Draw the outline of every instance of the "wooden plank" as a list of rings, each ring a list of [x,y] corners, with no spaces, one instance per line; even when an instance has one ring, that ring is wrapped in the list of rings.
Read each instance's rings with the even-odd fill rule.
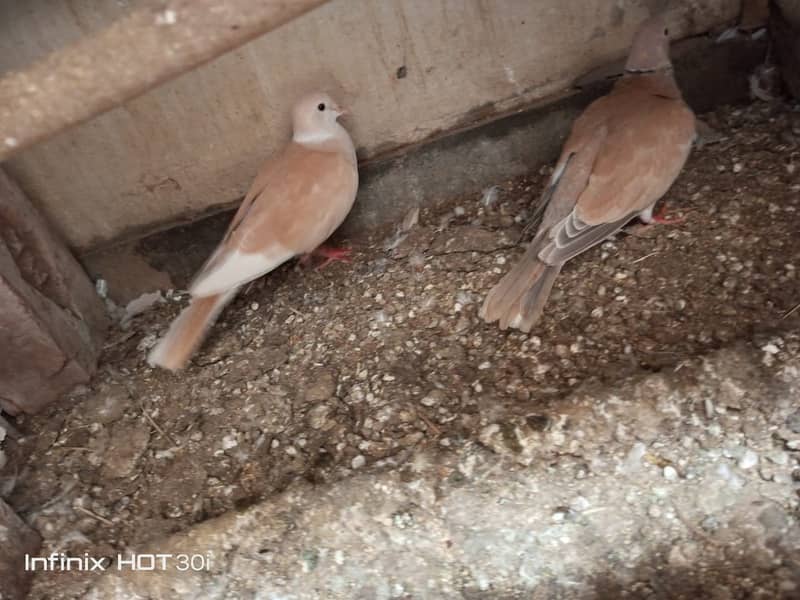
[[[145,92],[163,82],[213,59],[221,54],[294,19],[329,0],[151,0],[99,33],[89,36],[66,48],[56,51],[23,71],[13,72],[0,79],[0,161],[30,145],[53,135],[72,125],[83,122]]]

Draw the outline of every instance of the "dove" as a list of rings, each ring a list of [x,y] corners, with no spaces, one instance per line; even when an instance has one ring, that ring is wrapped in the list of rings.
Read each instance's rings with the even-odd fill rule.
[[[304,97],[295,104],[292,113],[292,141],[263,165],[233,218],[222,240],[196,276],[188,289],[192,299],[148,355],[148,364],[174,371],[183,368],[200,345],[221,311],[235,296],[241,286],[272,271],[291,258],[320,254],[330,260],[345,260],[348,251],[321,246],[339,226],[352,208],[358,187],[357,161],[352,139],[337,119],[345,112],[325,93],[315,93]]]
[[[536,233],[521,259],[488,293],[479,314],[488,324],[498,321],[501,329],[514,328],[528,333],[541,315],[556,278],[566,262],[607,239],[637,216],[646,223],[671,221],[653,213],[654,205],[667,192],[687,161],[696,134],[695,115],[684,101],[675,80],[669,55],[669,32],[662,16],[656,15],[643,22],[635,35],[625,66],[625,72],[607,95],[596,100],[576,119],[532,220]]]

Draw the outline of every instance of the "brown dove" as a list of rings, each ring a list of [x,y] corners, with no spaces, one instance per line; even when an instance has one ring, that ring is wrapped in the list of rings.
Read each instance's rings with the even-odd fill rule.
[[[315,93],[300,99],[292,111],[293,137],[283,149],[264,164],[232,220],[222,241],[195,278],[189,289],[192,299],[148,356],[148,363],[174,371],[184,367],[221,311],[243,285],[270,272],[293,257],[319,253],[331,260],[344,258],[346,251],[325,248],[320,246],[345,219],[354,202],[358,186],[357,162],[353,143],[347,131],[336,119],[344,113],[327,94]]]
[[[695,135],[695,116],[684,101],[674,78],[669,53],[669,33],[662,17],[656,15],[642,23],[634,39],[625,67],[625,74],[617,81],[609,94],[593,102],[575,122],[533,220],[538,226],[537,232],[522,258],[487,295],[480,311],[481,318],[490,323],[498,320],[501,330],[510,327],[529,332],[540,316],[560,270],[567,261],[608,238],[637,216],[647,223],[669,221],[653,214],[654,205],[668,190],[685,164]]]

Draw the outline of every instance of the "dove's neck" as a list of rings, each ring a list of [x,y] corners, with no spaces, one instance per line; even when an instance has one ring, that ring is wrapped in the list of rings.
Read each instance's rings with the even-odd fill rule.
[[[642,71],[638,72],[634,72],[628,71],[623,78],[619,80],[618,85],[622,87],[632,86],[640,89],[644,89],[655,95],[670,98],[678,99],[682,97],[681,91],[676,82],[671,68],[667,69],[662,69],[646,72]]]
[[[354,149],[352,141],[347,131],[337,122],[324,127],[304,128],[296,130],[293,134],[293,141],[306,147],[313,150],[330,151],[334,150],[354,153]]]
[[[332,152],[339,153],[345,156],[353,165],[357,164],[357,160],[354,145],[347,131],[338,122],[324,128],[309,128],[296,130],[293,134],[293,141],[298,144],[310,150],[325,152]]]

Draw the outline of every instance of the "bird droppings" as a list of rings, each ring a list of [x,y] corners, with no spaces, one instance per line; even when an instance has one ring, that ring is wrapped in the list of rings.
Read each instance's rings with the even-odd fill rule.
[[[155,21],[156,25],[174,25],[177,21],[177,15],[176,11],[169,9],[157,13]]]
[[[388,248],[382,240],[357,247],[354,262],[317,271],[289,265],[254,283],[230,306],[188,369],[175,375],[146,366],[146,352],[189,298],[172,294],[113,333],[92,385],[39,415],[17,419],[23,442],[2,442],[8,462],[0,477],[7,501],[45,536],[42,554],[58,551],[103,556],[149,544],[158,552],[176,531],[207,531],[206,543],[226,543],[213,576],[235,598],[258,589],[263,597],[336,598],[564,597],[656,597],[664,590],[679,590],[683,597],[792,597],[798,578],[796,510],[800,451],[800,337],[800,290],[796,266],[800,261],[800,174],[783,168],[798,146],[781,135],[797,116],[778,107],[758,104],[703,115],[723,139],[694,150],[686,168],[666,198],[670,212],[687,218],[679,225],[633,228],[566,265],[538,327],[529,334],[489,327],[476,317],[484,295],[521,254],[520,237],[549,170],[497,184],[498,196],[485,207],[480,195],[420,211]],[[58,598],[99,581],[96,575],[36,576],[32,598]],[[182,587],[198,597],[221,598],[201,576]],[[731,157],[746,167],[734,173]]]

